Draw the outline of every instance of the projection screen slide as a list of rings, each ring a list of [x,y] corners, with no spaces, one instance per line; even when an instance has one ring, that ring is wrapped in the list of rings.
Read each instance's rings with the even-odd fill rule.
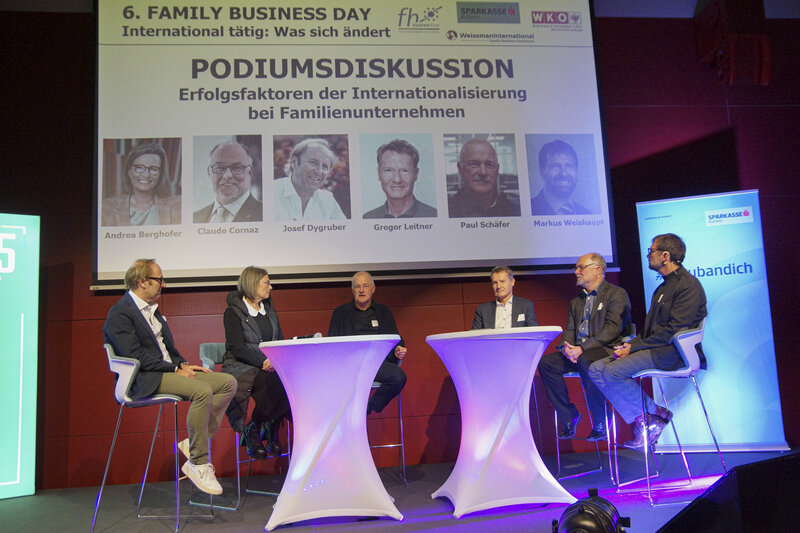
[[[195,285],[229,282],[248,264],[266,265],[275,279],[296,280],[342,279],[363,268],[384,276],[470,274],[501,263],[523,270],[563,270],[589,249],[602,253],[613,267],[616,260],[599,103],[589,0],[529,0],[517,2],[381,2],[354,0],[338,2],[260,2],[98,1],[96,256],[93,289],[119,286],[124,271],[137,257],[155,257],[178,284]]]

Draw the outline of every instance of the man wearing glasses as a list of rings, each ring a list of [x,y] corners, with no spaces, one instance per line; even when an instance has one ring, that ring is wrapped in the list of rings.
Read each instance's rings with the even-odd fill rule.
[[[352,277],[351,284],[353,300],[336,308],[332,314],[329,327],[328,337],[339,336],[385,334],[399,334],[393,314],[389,308],[373,300],[376,287],[371,275],[367,272],[358,272]],[[367,405],[367,415],[373,412],[381,412],[391,400],[401,392],[408,378],[399,365],[408,353],[402,338],[389,352],[379,368],[374,380],[381,385],[369,399]]]
[[[210,163],[207,170],[215,196],[214,202],[194,212],[193,217],[194,223],[262,222],[263,204],[251,195],[250,191],[252,179],[253,157],[249,148],[237,141],[229,141],[216,145],[210,153]]]
[[[679,236],[668,233],[654,237],[646,255],[650,269],[659,273],[664,280],[654,291],[642,334],[615,347],[614,355],[596,362],[589,369],[589,377],[605,395],[627,423],[634,423],[634,438],[624,445],[634,448],[642,448],[644,444],[643,427],[647,423],[648,445],[653,445],[672,418],[672,412],[656,404],[649,395],[645,395],[647,420],[643,420],[641,405],[642,395],[641,386],[631,377],[642,370],[659,369],[667,371],[683,368],[684,361],[671,341],[674,334],[683,329],[696,327],[707,316],[706,297],[701,283],[682,266],[686,251],[685,244]]]
[[[201,366],[189,364],[177,350],[166,320],[158,309],[157,301],[165,284],[162,270],[154,259],[138,259],[126,272],[124,282],[128,291],[110,310],[103,328],[104,342],[112,345],[117,355],[139,360],[140,367],[130,392],[133,401],[157,394],[173,394],[191,401],[187,416],[187,429],[189,437],[179,443],[178,447],[188,459],[181,470],[201,490],[210,494],[222,494],[222,488],[216,479],[213,465],[209,462],[208,439],[214,437],[227,407],[237,390],[237,380],[229,374],[212,372]]]
[[[287,166],[288,177],[275,180],[275,220],[344,220],[346,217],[331,191],[322,188],[326,180],[330,176],[336,158],[327,141],[319,138],[308,138],[296,144],[291,152]]]
[[[588,369],[593,362],[613,355],[615,346],[620,345],[630,322],[630,301],[625,290],[604,280],[606,265],[604,258],[596,253],[588,253],[579,258],[574,270],[577,286],[583,290],[570,301],[566,326],[557,352],[547,354],[542,357],[538,367],[547,395],[557,414],[561,429],[557,435],[559,439],[570,439],[575,437],[577,426],[583,416],[570,401],[563,374],[578,371],[586,394],[587,406],[592,416],[593,426],[586,439],[592,441],[606,439],[605,396],[589,378]]]
[[[498,187],[499,165],[497,155],[493,146],[484,139],[473,138],[462,145],[457,164],[457,168],[461,179],[462,185],[455,195],[448,198],[449,218],[476,217],[520,216],[520,206],[505,195]]]

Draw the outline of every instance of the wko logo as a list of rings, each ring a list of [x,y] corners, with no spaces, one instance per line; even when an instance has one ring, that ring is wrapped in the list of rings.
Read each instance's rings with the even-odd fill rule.
[[[582,21],[580,12],[552,11],[532,11],[531,16],[532,22],[535,26],[537,24],[550,25],[580,25]]]
[[[705,211],[706,226],[712,226],[734,224],[753,222],[752,206],[731,208]]]

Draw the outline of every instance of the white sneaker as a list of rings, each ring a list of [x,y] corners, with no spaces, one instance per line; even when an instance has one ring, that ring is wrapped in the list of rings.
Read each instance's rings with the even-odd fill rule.
[[[182,471],[194,484],[198,489],[206,493],[214,495],[222,494],[223,490],[216,478],[214,473],[215,471],[214,467],[210,462],[202,465],[195,465],[188,461],[182,467]]]
[[[187,438],[178,443],[178,448],[183,455],[184,455],[187,460],[191,459],[190,454],[190,450],[189,439]]]

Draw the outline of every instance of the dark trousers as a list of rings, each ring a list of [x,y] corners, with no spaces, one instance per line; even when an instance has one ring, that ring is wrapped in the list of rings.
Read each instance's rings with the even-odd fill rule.
[[[255,404],[251,419],[259,428],[263,423],[273,420],[279,420],[284,417],[291,419],[291,414],[289,401],[287,395],[280,379],[276,372],[270,372],[259,370],[253,383],[251,394]]]
[[[381,384],[368,401],[368,410],[372,411],[381,412],[391,400],[401,392],[406,382],[406,374],[397,364],[384,360],[377,373],[374,380]]]
[[[560,423],[570,422],[578,413],[574,404],[570,402],[564,374],[570,372],[578,371],[584,388],[586,392],[588,406],[595,424],[603,420],[605,397],[588,376],[588,368],[595,361],[608,357],[607,351],[601,347],[583,351],[576,364],[572,363],[560,352],[549,353],[542,357],[538,366],[539,373],[544,385],[546,393],[557,414]]]

